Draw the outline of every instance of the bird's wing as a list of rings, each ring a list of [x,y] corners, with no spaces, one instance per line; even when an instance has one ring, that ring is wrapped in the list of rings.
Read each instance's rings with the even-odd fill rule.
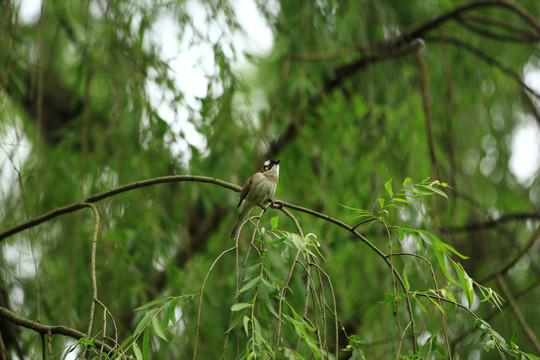
[[[245,198],[249,192],[251,188],[251,186],[254,176],[253,176],[249,178],[242,189],[239,196],[239,202],[237,206],[239,208],[242,202]]]

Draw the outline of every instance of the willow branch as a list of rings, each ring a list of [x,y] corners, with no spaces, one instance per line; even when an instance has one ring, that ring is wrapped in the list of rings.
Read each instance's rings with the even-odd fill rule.
[[[163,183],[180,182],[191,182],[210,183],[239,192],[241,187],[219,179],[202,176],[188,175],[177,175],[175,176],[168,176],[150,179],[136,182],[115,188],[111,190],[98,194],[90,196],[79,202],[56,209],[50,212],[32,219],[26,222],[6,230],[0,233],[0,242],[13,235],[20,232],[33,227],[64,214],[70,213],[88,207],[88,203],[95,203],[113,196],[136,189]]]
[[[467,14],[460,17],[459,20],[463,20],[467,22],[472,23],[484,25],[491,27],[495,27],[501,29],[507,33],[516,36],[518,36],[522,39],[527,39],[531,42],[540,38],[540,34],[536,34],[514,24],[493,18],[486,16],[479,15],[473,14]]]
[[[521,42],[528,43],[539,40],[540,36],[533,33],[525,32],[521,31],[522,35],[506,34],[502,34],[491,31],[481,26],[476,25],[478,22],[485,23],[492,25],[500,25],[504,26],[508,24],[502,22],[498,22],[494,19],[486,18],[470,17],[468,16],[459,18],[460,24],[464,26],[467,29],[479,35],[492,39],[507,42]],[[479,22],[478,19],[483,19]]]
[[[92,329],[95,310],[95,304],[98,299],[97,291],[96,268],[96,260],[97,240],[99,232],[100,224],[100,216],[96,206],[91,203],[84,204],[93,211],[94,217],[94,230],[92,243],[91,260],[91,268],[92,294],[92,300],[89,318],[89,322],[87,334],[88,338],[92,337],[91,336]]]
[[[355,229],[355,228],[348,225],[341,221],[311,209],[306,208],[285,202],[281,202],[283,206],[289,208],[306,213],[329,222],[334,224],[348,231],[367,245],[384,261],[394,274],[396,277],[406,295],[406,300],[408,313],[411,323],[411,334],[413,346],[413,351],[417,353],[417,348],[414,317],[409,295],[407,291],[407,288],[403,279],[391,262],[383,252]]]
[[[486,1],[478,1],[465,4],[457,7],[453,10],[443,14],[412,29],[406,32],[395,40],[395,42],[411,41],[416,38],[423,36],[423,34],[432,29],[439,26],[447,21],[460,18],[465,13],[472,10],[489,7],[494,7],[505,8],[515,13],[523,19],[540,34],[540,23],[529,13],[524,9],[514,3],[508,1],[494,0],[488,0]]]
[[[87,338],[83,332],[75,329],[63,326],[55,326],[45,325],[22,317],[3,307],[0,307],[0,316],[14,324],[37,332],[44,335],[51,334],[55,335],[56,334],[70,337],[78,341],[80,338]],[[108,353],[114,352],[114,349],[110,346],[97,339],[93,339],[93,342],[96,347],[102,347]]]

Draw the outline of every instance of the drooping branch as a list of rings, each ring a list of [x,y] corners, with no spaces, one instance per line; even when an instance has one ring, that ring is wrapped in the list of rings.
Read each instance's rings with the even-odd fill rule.
[[[25,318],[18,315],[6,308],[0,306],[0,316],[16,325],[36,331],[37,333],[45,335],[50,334],[55,334],[67,336],[77,340],[82,338],[86,338],[86,334],[78,330],[63,326],[55,326],[45,325]],[[93,339],[93,342],[96,347],[101,347],[108,353],[113,353],[114,349],[110,346],[97,339]]]
[[[385,253],[381,251],[378,247],[357,231],[355,227],[347,224],[339,220],[322,213],[320,213],[314,210],[285,202],[279,201],[279,205],[274,205],[274,207],[278,208],[282,206],[288,208],[306,213],[334,224],[348,231],[356,238],[360,240],[370,247],[388,266],[395,276],[406,295],[406,301],[408,313],[411,323],[411,335],[414,353],[417,352],[416,332],[413,312],[412,307],[405,282]]]

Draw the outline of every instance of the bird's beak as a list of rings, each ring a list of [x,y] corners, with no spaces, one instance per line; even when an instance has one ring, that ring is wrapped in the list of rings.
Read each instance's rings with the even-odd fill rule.
[[[279,164],[280,162],[280,160],[278,160],[277,159],[276,164]]]

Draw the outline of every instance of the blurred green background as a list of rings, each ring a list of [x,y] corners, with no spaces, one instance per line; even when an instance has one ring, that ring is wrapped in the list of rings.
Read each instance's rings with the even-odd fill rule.
[[[502,312],[485,302],[471,307],[510,343],[513,338],[522,351],[538,355],[540,281],[539,242],[532,236],[539,225],[540,186],[537,175],[540,164],[540,8],[537,1],[468,3],[461,1],[264,1],[256,0],[144,1],[140,0],[30,1],[2,1],[0,20],[0,202],[2,231],[45,213],[115,187],[144,179],[177,174],[206,175],[241,185],[268,157],[282,161],[276,198],[315,210],[353,225],[355,213],[341,205],[377,212],[377,198],[386,196],[384,183],[393,177],[395,192],[407,176],[418,182],[430,176],[449,184],[448,200],[435,196],[390,214],[389,223],[428,229],[470,259],[460,261],[471,278],[499,293],[506,301]],[[142,315],[133,309],[161,295],[198,294],[207,271],[218,255],[235,244],[228,236],[236,217],[237,193],[210,184],[168,183],[123,193],[98,203],[101,222],[96,258],[99,299],[109,308],[116,322],[120,342],[132,334]],[[94,219],[90,208],[56,218],[3,240],[0,249],[0,305],[30,319],[86,331],[92,291],[90,261]],[[319,263],[333,281],[339,318],[348,335],[358,335],[367,359],[393,358],[413,354],[409,336],[398,351],[400,331],[407,325],[405,306],[396,318],[392,303],[381,303],[393,290],[391,273],[380,257],[348,233],[317,218],[293,211],[305,233],[315,233],[325,260]],[[197,358],[220,359],[235,293],[235,257],[231,254],[218,262],[206,285]],[[495,348],[488,353],[472,316],[446,304],[446,324],[442,325],[436,306],[425,300],[426,313],[413,303],[420,346],[432,336],[444,348],[441,328],[446,327],[454,359],[491,359],[499,357]],[[177,309],[177,323],[169,328],[169,341],[150,340],[151,358],[191,358],[196,330],[198,299]],[[41,341],[34,331],[18,328],[1,319],[1,358],[40,357]],[[410,238],[390,244],[383,225],[362,226],[358,230],[383,251],[414,252],[436,261]],[[429,268],[414,259],[399,259],[395,267],[405,269],[412,288],[422,291],[432,288]],[[283,254],[270,259],[280,277],[285,277],[295,254],[283,244]],[[279,229],[295,232],[294,225],[278,210],[268,210],[260,224],[269,229],[271,217],[280,216]],[[245,333],[233,332],[226,358],[241,357]],[[55,335],[51,352],[58,359],[74,340]],[[302,300],[306,280],[299,271],[291,284],[292,297]],[[329,335],[330,348],[339,347],[341,359],[351,357],[342,331],[338,345]],[[246,230],[240,237],[240,257],[250,245]],[[511,306],[495,274],[499,274],[515,305]],[[448,286],[439,269],[439,287]],[[435,350],[428,358],[446,358]],[[467,305],[458,288],[454,296]]]

